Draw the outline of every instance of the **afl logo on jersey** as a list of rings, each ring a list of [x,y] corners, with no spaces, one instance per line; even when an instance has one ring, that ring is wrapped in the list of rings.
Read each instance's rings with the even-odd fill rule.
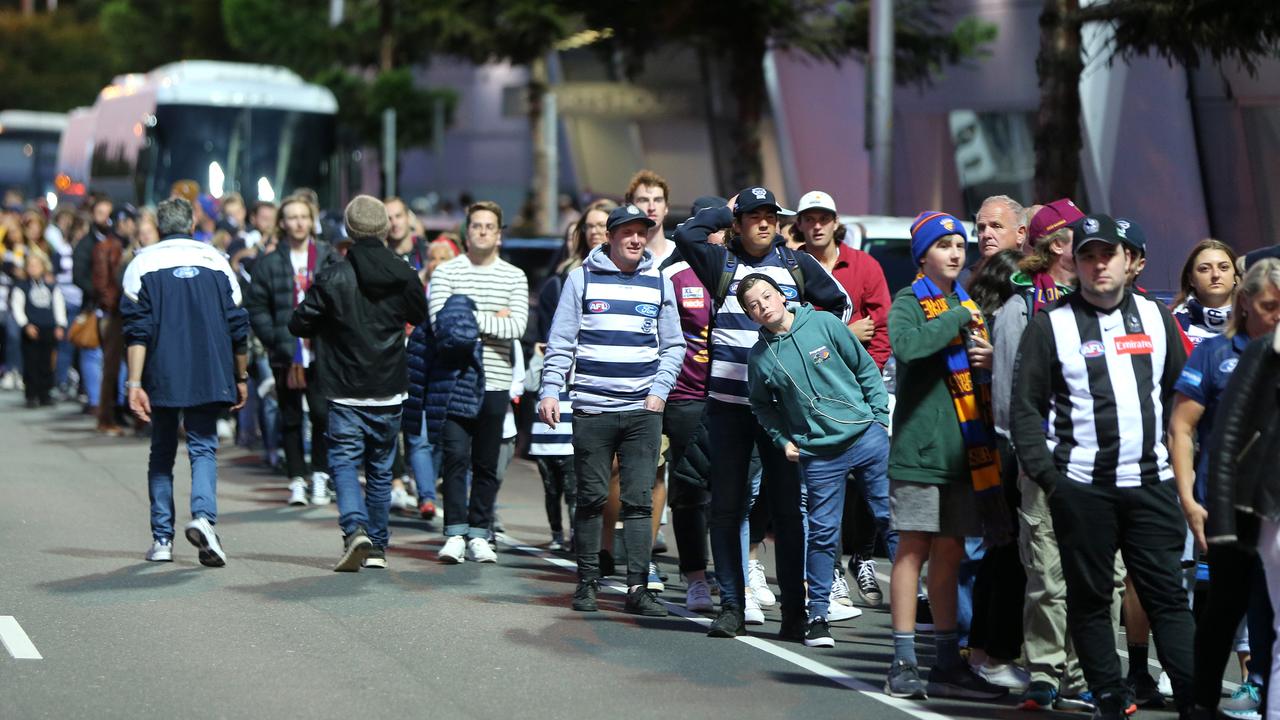
[[[1095,340],[1091,340],[1084,343],[1081,347],[1080,352],[1086,358],[1096,358],[1105,354],[1105,346],[1101,341]]]
[[[200,272],[199,268],[191,266],[184,266],[173,269],[173,275],[181,279],[190,279],[196,277]]]
[[[603,313],[609,311],[611,306],[607,301],[601,300],[594,300],[589,302],[587,308],[590,313]]]
[[[638,314],[650,318],[656,318],[659,312],[659,307],[652,304],[642,303],[636,305],[635,309]]]

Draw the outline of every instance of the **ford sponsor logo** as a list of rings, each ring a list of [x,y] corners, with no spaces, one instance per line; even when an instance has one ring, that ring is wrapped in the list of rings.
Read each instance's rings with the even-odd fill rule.
[[[594,300],[589,302],[587,308],[590,313],[600,313],[607,312],[611,306],[607,301],[601,300]]]
[[[1237,367],[1239,360],[1238,358],[1228,358],[1219,365],[1219,372],[1226,374],[1232,373]]]
[[[1083,356],[1087,358],[1096,358],[1102,356],[1105,352],[1105,346],[1101,341],[1095,340],[1091,340],[1084,343],[1081,347],[1080,351]]]
[[[789,300],[796,300],[798,297],[798,292],[796,288],[788,285],[782,285],[781,288],[783,295]]]
[[[637,313],[646,317],[653,318],[657,316],[659,312],[659,306],[651,304],[642,303],[636,305],[636,311]]]
[[[181,279],[190,279],[196,277],[200,272],[199,268],[191,266],[184,266],[173,269],[173,275]]]

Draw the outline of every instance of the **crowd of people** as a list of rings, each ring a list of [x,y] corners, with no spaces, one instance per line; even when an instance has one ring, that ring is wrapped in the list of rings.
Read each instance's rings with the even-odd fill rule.
[[[595,613],[601,580],[625,575],[627,613],[663,617],[665,580],[653,558],[673,532],[688,611],[715,614],[708,636],[735,638],[779,605],[781,640],[834,648],[830,627],[884,602],[875,557],[889,557],[893,655],[883,689],[893,697],[995,700],[1016,692],[1022,709],[1075,711],[1109,719],[1168,703],[1184,718],[1280,716],[1266,704],[1266,687],[1277,681],[1275,607],[1280,598],[1280,521],[1272,459],[1278,450],[1280,263],[1275,247],[1238,257],[1229,244],[1209,239],[1192,248],[1170,306],[1140,286],[1149,240],[1136,220],[1087,213],[1068,198],[1026,207],[1008,196],[988,197],[976,214],[973,240],[957,216],[928,210],[911,221],[909,251],[917,274],[893,295],[877,260],[847,244],[832,195],[812,190],[790,211],[764,186],[695,200],[690,216],[667,234],[670,186],[659,174],[637,172],[619,202],[596,200],[575,217],[553,270],[531,297],[527,271],[502,258],[503,208],[488,200],[469,204],[459,234],[426,241],[403,200],[357,196],[333,224],[306,191],[248,208],[235,194],[216,202],[182,182],[152,213],[95,196],[84,213],[4,207],[5,363],[4,388],[24,387],[28,406],[82,394],[100,432],[119,435],[128,420],[150,433],[151,561],[173,559],[173,464],[181,424],[192,463],[191,520],[183,530],[206,566],[227,562],[216,526],[216,451],[220,438],[262,443],[264,461],[284,472],[290,505],[337,503],[343,544],[335,571],[386,568],[391,511],[435,520],[440,493],[443,564],[498,562],[496,501],[517,437],[513,402],[529,391],[539,398],[528,446],[543,481],[550,548],[576,558],[578,583],[566,606]],[[1233,651],[1241,665],[1240,689],[1224,700],[1221,682]],[[932,630],[935,661],[922,673],[915,634]],[[777,582],[772,588],[759,556],[770,537]],[[1123,618],[1129,664],[1124,674],[1115,642]],[[1150,635],[1165,675],[1157,682],[1148,668]]]

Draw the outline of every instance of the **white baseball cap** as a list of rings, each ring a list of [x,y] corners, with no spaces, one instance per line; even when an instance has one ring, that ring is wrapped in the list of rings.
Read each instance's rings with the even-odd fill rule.
[[[837,212],[834,200],[830,195],[822,191],[815,190],[805,193],[800,199],[797,207],[795,211],[797,214],[805,212],[806,210],[817,209],[826,210],[834,214]]]

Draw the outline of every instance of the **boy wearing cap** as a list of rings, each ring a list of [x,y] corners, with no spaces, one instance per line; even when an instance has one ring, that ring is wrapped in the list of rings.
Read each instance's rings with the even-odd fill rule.
[[[744,631],[745,594],[740,529],[748,510],[748,468],[753,443],[759,452],[775,527],[778,575],[783,597],[781,639],[803,641],[807,625],[803,577],[805,553],[799,470],[770,439],[750,409],[746,361],[758,337],[759,324],[752,320],[733,294],[738,282],[753,272],[772,276],[788,300],[806,301],[838,316],[846,325],[851,317],[848,296],[811,255],[790,251],[778,231],[778,215],[784,212],[769,189],[754,186],[740,192],[727,207],[706,208],[676,229],[676,244],[707,290],[717,318],[712,333],[708,408],[709,446],[712,457],[710,534],[713,557],[721,590],[721,612],[708,633],[711,637],[734,637]],[[731,228],[734,236],[722,247],[706,241],[712,233]]]
[[[362,567],[385,568],[392,469],[404,400],[408,389],[405,326],[425,322],[427,310],[425,293],[417,273],[384,245],[390,224],[385,206],[376,198],[359,194],[345,209],[346,234],[353,240],[346,262],[334,263],[320,273],[289,321],[289,332],[301,338],[324,338],[317,346],[317,377],[323,397],[328,398],[329,465],[336,484],[340,526],[344,536],[344,552],[333,570],[353,573]],[[362,495],[357,471],[366,469],[366,484]]]
[[[658,270],[647,247],[647,232],[655,222],[632,204],[613,209],[607,221],[608,242],[592,251],[583,264],[568,274],[553,321],[544,360],[538,419],[553,429],[560,422],[558,397],[562,388],[571,387],[573,439],[577,488],[574,528],[579,581],[572,600],[574,611],[596,612],[603,508],[608,495],[612,462],[616,453],[620,472],[623,531],[627,548],[651,548],[652,487],[657,468],[665,403],[678,374],[685,347],[671,284]],[[647,587],[649,553],[628,552],[626,613],[657,617],[668,613]]]
[[[1081,289],[1032,318],[1023,336],[1016,365],[1012,409],[1013,439],[1023,471],[1046,492],[1066,580],[1068,626],[1087,681],[1098,704],[1096,717],[1120,719],[1134,710],[1133,700],[1121,674],[1111,621],[1115,552],[1119,549],[1154,629],[1159,659],[1170,676],[1180,717],[1190,716],[1193,626],[1179,571],[1186,531],[1164,438],[1171,395],[1187,356],[1169,309],[1130,290],[1126,283],[1133,252],[1125,242],[1126,230],[1105,214],[1083,217],[1073,232],[1073,251]]]

